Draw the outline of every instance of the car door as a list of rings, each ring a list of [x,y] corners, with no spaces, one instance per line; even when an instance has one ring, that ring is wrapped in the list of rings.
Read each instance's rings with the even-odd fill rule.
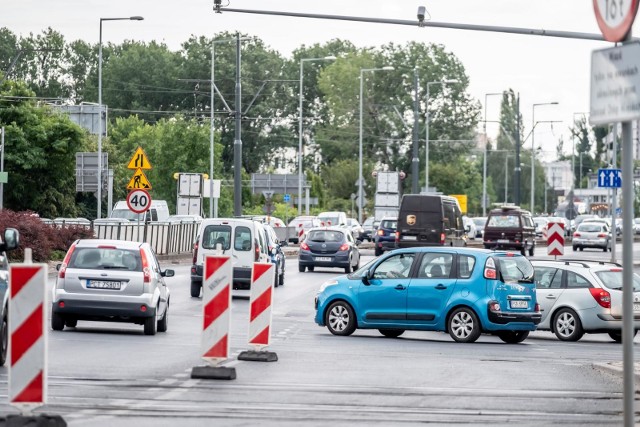
[[[149,246],[144,249],[151,259],[152,269],[153,284],[157,287],[160,295],[159,300],[159,305],[160,313],[164,313],[167,305],[168,299],[168,291],[165,280],[161,273],[161,269],[155,253]]]
[[[375,266],[369,274],[370,278],[359,286],[358,299],[359,315],[363,322],[370,324],[389,325],[406,323],[407,293],[413,264],[416,257],[414,252],[391,255],[385,258]]]
[[[542,313],[541,323],[545,324],[549,321],[548,317],[558,303],[564,291],[562,284],[562,277],[563,271],[554,267],[546,266],[535,266],[534,280],[536,287],[536,298]]]
[[[407,321],[429,324],[436,324],[444,314],[443,311],[451,295],[457,280],[455,276],[454,261],[455,257],[453,253],[433,252],[425,252],[422,256],[415,278],[411,279],[407,295]]]

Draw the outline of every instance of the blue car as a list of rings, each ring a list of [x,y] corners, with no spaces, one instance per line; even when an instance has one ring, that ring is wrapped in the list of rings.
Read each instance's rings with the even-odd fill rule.
[[[370,262],[354,273],[325,282],[319,290],[315,300],[315,322],[321,326],[326,326],[333,335],[349,336],[357,329],[377,329],[386,337],[399,337],[405,330],[446,331],[456,342],[475,342],[482,333],[494,334],[507,343],[521,343],[542,319],[536,297],[533,267],[527,258],[519,254],[461,247],[417,247],[392,251]]]

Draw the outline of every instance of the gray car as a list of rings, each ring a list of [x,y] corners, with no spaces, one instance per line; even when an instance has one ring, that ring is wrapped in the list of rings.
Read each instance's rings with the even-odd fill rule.
[[[573,235],[572,244],[573,251],[580,250],[581,252],[585,248],[594,248],[601,249],[606,252],[607,250],[611,251],[612,237],[610,230],[607,224],[603,222],[593,222],[583,221],[577,228]]]
[[[542,312],[542,318],[537,330],[550,330],[562,341],[577,341],[586,333],[606,333],[616,342],[622,342],[622,267],[618,264],[599,261],[573,260],[531,260],[534,267],[537,301]],[[640,276],[634,274],[633,284],[634,290],[634,318],[640,319]],[[634,325],[634,335],[640,327],[640,320],[635,320]]]
[[[17,248],[19,244],[19,234],[18,230],[11,228],[7,228],[4,233],[4,240],[0,239],[0,323],[0,366],[4,365],[7,359],[8,343],[8,301],[9,297],[8,286],[9,282],[8,263],[6,252]]]
[[[51,324],[53,330],[63,330],[65,326],[75,327],[78,321],[97,321],[128,322],[144,325],[144,334],[155,335],[157,331],[166,332],[168,324],[168,312],[170,301],[170,292],[163,278],[174,276],[174,271],[169,269],[162,271],[154,253],[147,243],[113,240],[88,239],[76,241],[69,249],[62,264],[58,265],[58,279],[53,290]]]

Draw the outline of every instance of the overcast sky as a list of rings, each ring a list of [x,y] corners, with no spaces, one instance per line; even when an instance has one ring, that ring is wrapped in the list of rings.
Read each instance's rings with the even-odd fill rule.
[[[191,34],[210,36],[221,31],[238,31],[260,37],[267,45],[289,57],[293,49],[303,44],[321,43],[336,38],[348,40],[359,47],[378,46],[391,42],[403,44],[410,41],[439,43],[457,56],[465,67],[470,79],[469,93],[484,105],[486,93],[499,92],[510,88],[519,93],[526,135],[532,127],[532,104],[557,101],[559,105],[535,107],[535,121],[563,121],[555,125],[540,124],[536,127],[535,142],[550,156],[555,154],[556,140],[564,134],[566,152],[572,148],[567,128],[572,124],[574,113],[589,112],[590,59],[592,50],[613,46],[605,42],[446,29],[428,28],[231,13],[214,14],[212,0],[56,0],[3,0],[0,24],[23,36],[51,27],[64,35],[68,42],[79,38],[95,44],[99,37],[99,18],[141,15],[146,19],[140,22],[125,21],[104,23],[103,42],[119,43],[126,39],[145,41],[163,41],[172,49],[177,49]],[[239,9],[270,10],[408,20],[415,20],[418,6],[425,5],[433,22],[500,26],[600,34],[591,1],[587,0],[395,0],[330,0],[318,1],[286,0],[223,0],[223,4]],[[499,97],[489,97],[486,120],[499,120]],[[498,132],[496,126],[488,123],[488,132],[491,138]],[[633,32],[640,37],[640,24],[636,21]],[[530,139],[525,146],[530,148]]]

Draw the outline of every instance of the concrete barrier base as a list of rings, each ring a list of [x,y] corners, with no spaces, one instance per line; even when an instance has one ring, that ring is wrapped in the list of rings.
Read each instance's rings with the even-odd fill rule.
[[[232,380],[236,379],[236,372],[235,368],[231,367],[224,367],[202,366],[197,366],[192,368],[191,379],[207,379],[228,380]]]
[[[13,415],[9,415],[5,417],[0,417],[0,425],[8,427],[65,427],[68,425],[60,415],[50,415],[42,414],[37,416]]]
[[[261,351],[242,351],[238,356],[238,360],[249,361],[272,362],[274,362],[278,360],[277,354],[275,352]]]

